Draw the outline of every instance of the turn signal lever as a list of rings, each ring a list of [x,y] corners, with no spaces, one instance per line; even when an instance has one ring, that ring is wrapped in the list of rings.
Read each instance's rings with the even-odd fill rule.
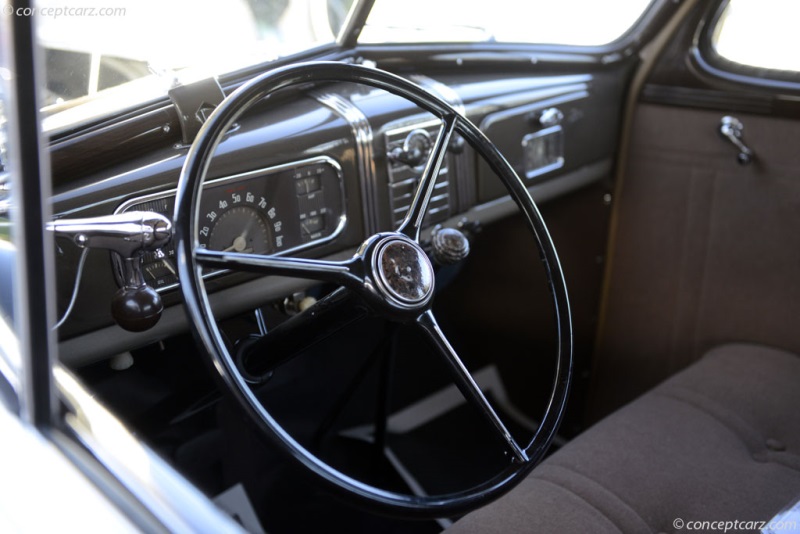
[[[117,253],[123,258],[124,278],[124,286],[118,290],[112,298],[111,311],[114,320],[124,329],[136,332],[147,330],[157,323],[163,310],[163,304],[159,294],[145,282],[142,270],[143,253],[150,251],[154,251],[164,246],[170,241],[172,233],[172,223],[166,216],[153,212],[127,212],[114,215],[82,219],[61,219],[48,224],[47,228],[57,236],[70,239],[80,248],[103,248]]]

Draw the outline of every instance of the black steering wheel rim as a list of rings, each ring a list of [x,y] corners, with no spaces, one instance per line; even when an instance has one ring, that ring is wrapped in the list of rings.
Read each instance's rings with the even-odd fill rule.
[[[199,344],[211,360],[224,385],[241,407],[275,443],[321,479],[355,497],[357,501],[379,511],[418,517],[444,517],[472,510],[498,497],[524,478],[543,456],[555,436],[564,412],[572,371],[572,327],[565,280],[557,254],[544,222],[525,185],[499,151],[477,127],[442,100],[406,79],[378,69],[335,62],[312,62],[280,68],[263,74],[242,85],[222,102],[207,119],[187,154],[178,185],[174,221],[178,269],[189,322]],[[408,100],[442,120],[442,133],[437,141],[443,154],[449,135],[455,132],[462,136],[498,175],[522,213],[528,227],[536,238],[550,291],[556,319],[558,349],[553,387],[544,416],[531,442],[524,448],[511,441],[517,449],[507,467],[491,479],[474,487],[445,495],[419,496],[396,493],[372,486],[348,476],[319,459],[288,434],[260,403],[239,371],[216,324],[202,276],[203,265],[222,265],[233,256],[199,254],[197,233],[200,195],[212,157],[226,132],[249,107],[276,91],[301,84],[352,82],[379,88]],[[404,224],[398,232],[372,236],[361,249],[369,249],[371,243],[394,236],[401,241],[408,236],[410,244],[418,240],[427,201],[416,198]],[[420,314],[417,320],[437,345],[442,343],[457,357],[435,321],[425,302],[414,308]],[[346,264],[353,274],[353,279],[331,272],[312,278],[333,281],[345,286],[357,286],[361,265]],[[314,262],[291,260],[287,273],[302,277]],[[425,170],[435,178],[438,169]],[[417,197],[424,197],[424,188],[420,186]],[[411,213],[417,206],[420,213]],[[438,154],[432,151],[432,161]],[[397,320],[409,320],[401,315]]]

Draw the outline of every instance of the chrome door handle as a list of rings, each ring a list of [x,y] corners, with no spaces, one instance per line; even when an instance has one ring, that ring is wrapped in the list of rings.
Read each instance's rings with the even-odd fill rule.
[[[738,163],[742,165],[746,165],[752,162],[755,158],[755,154],[743,141],[743,133],[744,125],[740,120],[732,116],[724,116],[721,120],[719,128],[719,133],[736,147],[738,151],[737,158]]]

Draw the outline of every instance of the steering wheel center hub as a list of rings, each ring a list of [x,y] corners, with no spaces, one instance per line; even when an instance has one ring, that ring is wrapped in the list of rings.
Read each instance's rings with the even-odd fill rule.
[[[381,294],[394,305],[405,309],[422,307],[430,301],[434,287],[434,273],[432,264],[423,250],[415,243],[409,240],[397,237],[390,237],[378,245],[374,258],[373,266],[377,286]]]

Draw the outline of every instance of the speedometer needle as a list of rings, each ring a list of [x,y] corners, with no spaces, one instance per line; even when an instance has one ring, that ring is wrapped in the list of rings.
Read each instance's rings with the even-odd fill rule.
[[[232,246],[225,249],[221,252],[228,252],[245,253],[249,254],[254,252],[254,250],[252,247],[244,249],[236,249]]]
[[[233,242],[231,246],[223,250],[223,252],[229,252],[233,251],[238,252],[252,252],[252,249],[246,251],[247,241],[247,237],[251,228],[253,224],[252,220],[248,222],[248,223],[242,234],[236,237]]]
[[[229,251],[241,252],[245,251],[247,245],[246,236],[246,232],[241,235],[235,238],[232,245],[223,250],[223,252],[231,252]]]

